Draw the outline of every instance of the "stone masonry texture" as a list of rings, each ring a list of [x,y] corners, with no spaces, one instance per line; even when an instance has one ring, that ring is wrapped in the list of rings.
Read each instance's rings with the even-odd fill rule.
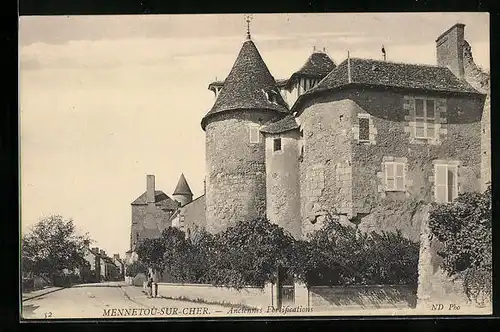
[[[263,135],[260,133],[259,143],[250,143],[249,125],[262,125],[270,120],[274,114],[268,111],[253,111],[226,112],[211,117],[206,127],[206,228],[208,232],[216,233],[241,220],[249,220],[260,217],[265,217],[266,203],[266,192],[265,143]]]
[[[301,238],[300,203],[299,170],[299,161],[300,147],[299,134],[298,130],[294,130],[279,134],[266,134],[266,180],[267,217],[270,221],[282,227],[287,230],[296,238]],[[274,151],[274,139],[281,139],[281,151]]]
[[[351,182],[352,168],[352,119],[354,103],[349,100],[321,99],[306,107],[299,117],[303,137],[304,151],[303,158],[300,164],[300,183],[302,224],[304,236],[313,231],[320,228],[326,214],[346,214],[350,216],[352,209],[352,187]]]

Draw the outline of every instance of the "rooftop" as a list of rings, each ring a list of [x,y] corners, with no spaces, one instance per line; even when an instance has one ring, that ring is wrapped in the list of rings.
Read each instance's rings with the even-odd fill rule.
[[[176,187],[174,191],[173,195],[192,195],[192,192],[185,178],[184,174],[181,174]]]
[[[292,130],[299,128],[298,124],[295,119],[295,117],[291,114],[289,115],[288,115],[282,119],[275,122],[273,122],[264,126],[260,131],[265,133],[274,134],[286,132]]]
[[[331,90],[352,84],[368,86],[373,86],[447,93],[470,94],[481,94],[464,80],[457,78],[448,68],[429,65],[411,64],[369,59],[351,58],[343,62],[314,87],[302,95],[299,100],[316,93]],[[295,109],[299,103],[296,103],[294,106]]]
[[[201,123],[203,129],[205,129],[207,119],[212,115],[223,112],[242,109],[249,110],[255,109],[272,111],[272,112],[285,114],[289,112],[288,108],[280,93],[275,80],[271,74],[252,40],[245,40],[235,62],[211,110],[206,114]],[[274,101],[267,96],[274,95]]]
[[[171,210],[175,210],[179,207],[179,203],[172,199],[163,192],[164,191],[155,190],[155,203],[165,209]],[[131,205],[147,205],[147,192],[144,192],[144,193],[131,203]]]
[[[307,60],[305,64],[296,72],[290,77],[289,83],[295,80],[295,78],[302,76],[317,78],[322,79],[332,71],[336,67],[333,61],[327,54],[323,52],[315,51]]]

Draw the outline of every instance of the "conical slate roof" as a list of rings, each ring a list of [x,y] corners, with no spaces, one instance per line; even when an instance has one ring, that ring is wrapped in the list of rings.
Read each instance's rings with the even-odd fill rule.
[[[191,189],[190,188],[183,174],[181,174],[176,187],[174,191],[173,195],[192,195]]]
[[[265,110],[286,114],[290,112],[280,93],[275,80],[271,74],[252,40],[246,40],[243,44],[236,60],[211,110],[206,114],[201,123],[204,130],[208,118],[215,114],[227,111],[243,109],[250,110],[254,109]]]
[[[300,76],[304,76],[309,77],[321,79],[330,73],[336,66],[330,57],[326,53],[320,52],[314,52],[308,59],[304,65],[296,72],[290,77],[289,82],[290,83],[294,81],[294,79]]]

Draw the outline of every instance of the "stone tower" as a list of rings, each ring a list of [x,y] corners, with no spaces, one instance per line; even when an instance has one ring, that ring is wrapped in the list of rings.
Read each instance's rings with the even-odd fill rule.
[[[191,202],[192,200],[193,194],[185,178],[184,174],[181,174],[176,187],[173,193],[173,198],[183,206]]]
[[[263,60],[258,50],[248,34],[233,66],[223,85],[212,108],[201,121],[201,125],[206,134],[206,230],[213,233],[219,232],[241,220],[249,220],[265,216],[266,206],[265,142],[259,130],[264,123],[282,118],[290,112],[282,97],[274,79]]]
[[[293,115],[290,115],[278,121],[265,126],[261,130],[265,137],[266,144],[266,213],[269,221],[282,227],[298,240],[302,235],[301,227],[300,204],[300,181],[299,166],[301,155],[301,143],[299,127]]]

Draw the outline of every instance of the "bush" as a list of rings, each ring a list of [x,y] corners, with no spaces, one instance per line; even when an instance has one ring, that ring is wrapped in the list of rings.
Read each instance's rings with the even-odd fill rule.
[[[138,273],[146,274],[148,273],[148,269],[146,265],[145,265],[140,261],[138,260],[126,266],[126,268],[125,275],[128,277],[135,277]]]
[[[187,239],[181,230],[171,227],[163,231],[161,238],[154,241],[144,242],[143,247],[139,246],[138,255],[144,271],[149,267],[154,268],[160,260],[164,265],[160,270],[167,272],[173,282],[186,283],[207,283],[219,286],[238,288],[249,286],[263,287],[267,282],[277,282],[278,269],[286,280],[294,275],[308,285],[385,284],[407,284],[416,285],[419,245],[404,238],[400,233],[364,234],[351,227],[341,225],[334,219],[328,220],[322,229],[314,233],[308,241],[296,240],[282,228],[264,219],[242,222],[215,235],[202,231]]]
[[[492,292],[492,239],[491,186],[483,193],[461,193],[453,203],[447,204],[434,204],[429,213],[429,227],[433,236],[444,246],[438,253],[443,259],[441,267],[451,276],[456,275],[462,279],[465,293],[471,299],[482,305],[485,298],[490,297]]]
[[[353,227],[341,225],[335,218],[329,218],[321,229],[313,233],[309,240],[298,243],[298,257],[295,271],[298,277],[308,285],[356,285],[379,284],[403,284],[416,286],[418,277],[419,244],[403,237],[400,232],[394,233],[383,232],[379,234],[374,232],[367,234],[361,232]]]

